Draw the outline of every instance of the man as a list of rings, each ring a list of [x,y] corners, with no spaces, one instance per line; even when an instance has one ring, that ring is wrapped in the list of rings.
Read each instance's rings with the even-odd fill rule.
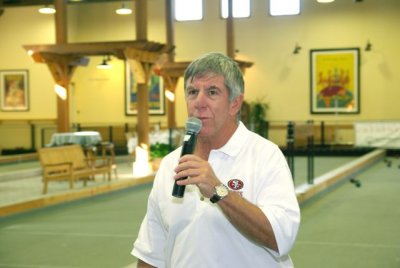
[[[244,83],[242,74],[235,61],[219,53],[209,53],[192,62],[185,71],[184,84],[188,115],[202,120],[202,128],[198,135],[194,153],[180,157],[181,147],[172,152],[163,159],[156,176],[148,202],[148,209],[131,253],[138,258],[138,267],[165,267],[178,268],[219,267],[293,267],[292,262],[288,254],[294,244],[300,221],[300,212],[295,194],[291,175],[285,159],[278,147],[269,141],[250,131],[239,121],[240,109],[243,101]],[[176,198],[171,195],[175,179],[177,184],[186,186],[184,198]]]

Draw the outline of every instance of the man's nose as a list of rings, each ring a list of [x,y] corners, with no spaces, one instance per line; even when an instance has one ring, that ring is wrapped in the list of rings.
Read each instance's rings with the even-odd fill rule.
[[[195,102],[195,106],[197,107],[201,107],[205,105],[206,101],[206,96],[205,92],[201,91],[199,91],[196,97]]]

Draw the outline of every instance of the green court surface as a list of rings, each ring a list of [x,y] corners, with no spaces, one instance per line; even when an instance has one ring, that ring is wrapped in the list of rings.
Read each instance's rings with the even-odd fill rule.
[[[146,209],[146,204],[151,185],[147,184],[112,193],[42,209],[0,219],[0,267],[39,268],[90,267],[107,268],[132,267],[135,260],[130,254],[131,249]],[[297,241],[291,255],[296,268],[327,268],[331,267],[348,268],[366,268],[370,267],[385,268],[400,268],[400,171],[396,164],[389,168],[381,161],[355,177],[362,183],[359,188],[347,181],[342,183],[330,191],[313,199],[302,205],[302,221]]]
[[[125,267],[136,261],[130,254],[131,249],[142,219],[145,213],[146,204],[151,185],[147,184],[123,190],[118,192],[60,205],[6,218],[0,220],[0,267],[41,267],[45,268],[78,267]]]
[[[335,268],[400,268],[400,169],[396,167],[398,163],[389,168],[381,161],[360,174],[355,178],[361,182],[361,187],[357,188],[354,184],[347,182],[340,185],[333,190],[321,196],[302,205],[302,221],[296,244],[291,254],[296,267],[303,268],[312,267]]]
[[[314,177],[318,177],[331,170],[337,168],[346,164],[353,160],[357,159],[357,157],[351,156],[330,157],[328,156],[318,156],[313,158],[314,164]],[[298,186],[302,184],[307,183],[308,173],[307,165],[308,163],[308,158],[303,156],[296,156],[294,163],[293,174],[295,186]]]

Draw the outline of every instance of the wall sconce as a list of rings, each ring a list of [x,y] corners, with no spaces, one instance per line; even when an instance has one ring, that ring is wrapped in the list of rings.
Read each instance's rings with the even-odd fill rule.
[[[165,93],[166,98],[170,101],[173,102],[175,101],[175,94],[171,91],[170,90],[166,90]]]
[[[109,55],[105,56],[104,56],[102,61],[98,66],[97,64],[96,68],[101,69],[111,69],[112,67],[113,66],[107,63],[110,61],[111,61],[111,59]]]
[[[115,11],[117,13],[115,14],[124,15],[128,15],[132,13],[132,9],[126,7],[124,3],[122,3],[121,7]]]
[[[295,46],[295,47],[292,53],[295,54],[299,54],[300,51],[302,47],[300,45],[299,46],[297,42]]]
[[[55,92],[57,96],[63,100],[66,100],[67,98],[67,91],[64,87],[57,84],[55,84],[54,89]]]
[[[372,47],[372,45],[369,40],[368,40],[364,50],[367,51],[371,51]]]
[[[42,14],[52,14],[56,13],[56,9],[53,7],[48,6],[46,5],[45,7],[39,8],[38,12]]]

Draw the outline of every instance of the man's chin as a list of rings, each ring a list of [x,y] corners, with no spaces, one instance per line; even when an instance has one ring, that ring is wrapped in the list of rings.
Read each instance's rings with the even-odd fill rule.
[[[209,132],[207,129],[203,129],[199,132],[198,137],[201,138],[205,139],[211,136],[210,130]]]

